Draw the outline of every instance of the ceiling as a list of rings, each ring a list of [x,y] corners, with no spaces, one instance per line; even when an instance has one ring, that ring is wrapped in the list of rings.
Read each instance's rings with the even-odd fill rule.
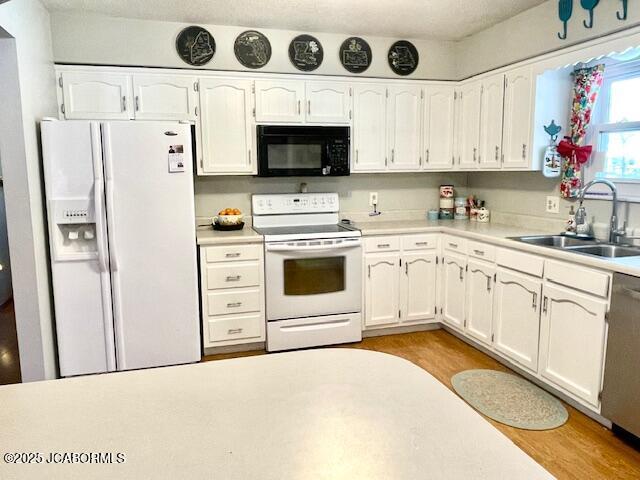
[[[423,39],[457,40],[482,30],[546,1],[541,0],[302,0],[60,0],[42,0],[50,10],[80,11],[120,17],[205,24],[230,25],[314,32],[325,32]]]

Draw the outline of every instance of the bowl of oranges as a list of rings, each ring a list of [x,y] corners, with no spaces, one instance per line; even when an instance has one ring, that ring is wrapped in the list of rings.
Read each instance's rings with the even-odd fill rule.
[[[238,209],[234,208],[225,208],[218,213],[218,215],[213,218],[213,224],[214,228],[218,227],[220,229],[241,229],[244,225],[242,212]]]

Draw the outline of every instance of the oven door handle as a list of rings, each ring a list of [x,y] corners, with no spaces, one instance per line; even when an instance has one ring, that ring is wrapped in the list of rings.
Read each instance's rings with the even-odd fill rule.
[[[346,249],[360,247],[362,242],[356,241],[345,243],[330,245],[316,246],[318,245],[302,246],[280,245],[266,245],[266,251],[279,252],[288,252],[305,251],[303,252],[316,251],[320,252],[325,251]]]

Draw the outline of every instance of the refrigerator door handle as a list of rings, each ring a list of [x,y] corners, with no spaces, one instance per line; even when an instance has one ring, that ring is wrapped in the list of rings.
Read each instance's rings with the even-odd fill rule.
[[[123,334],[123,327],[119,271],[117,256],[118,250],[116,246],[114,200],[113,169],[113,164],[110,141],[110,133],[109,124],[102,124],[103,146],[103,153],[105,172],[106,198],[106,203],[108,211],[106,216],[107,220],[110,260],[111,272],[111,286],[113,303],[112,305],[114,325],[114,336],[116,345],[117,363],[118,370],[126,369],[125,360],[125,348]]]
[[[111,299],[111,284],[109,272],[107,236],[106,225],[106,215],[104,207],[104,182],[100,128],[99,124],[91,124],[91,136],[94,176],[94,207],[96,231],[96,245],[102,289],[101,290],[104,319],[105,346],[107,371],[116,371],[116,354],[114,340],[113,313]]]

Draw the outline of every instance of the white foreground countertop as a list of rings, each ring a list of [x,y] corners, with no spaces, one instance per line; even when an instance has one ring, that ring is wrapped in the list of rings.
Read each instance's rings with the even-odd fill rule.
[[[321,349],[226,360],[197,364],[0,387],[0,444],[4,453],[41,452],[45,461],[29,465],[0,463],[0,479],[235,479],[242,480],[393,479],[551,479],[551,475],[452,392],[425,371],[402,358],[380,353],[353,349]],[[113,452],[114,464],[46,464],[50,452]],[[114,463],[118,452],[126,456],[125,463]]]
[[[232,231],[216,231],[210,226],[197,227],[196,232],[196,241],[199,246],[235,244],[240,244],[263,243],[263,236],[259,234],[248,225],[245,224],[244,228],[242,230]]]

